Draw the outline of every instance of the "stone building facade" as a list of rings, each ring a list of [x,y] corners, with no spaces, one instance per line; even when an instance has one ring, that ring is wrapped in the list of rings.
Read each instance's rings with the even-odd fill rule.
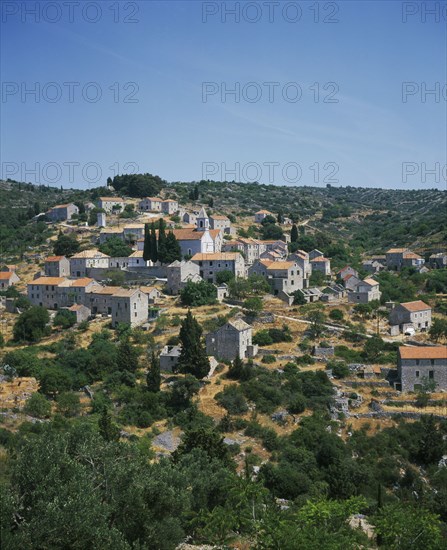
[[[404,392],[422,390],[426,385],[430,389],[431,383],[436,391],[447,390],[447,346],[417,347],[404,346],[399,348],[398,353],[398,360],[397,367],[399,382],[397,388]]]
[[[228,360],[233,361],[237,356],[243,359],[254,357],[257,353],[258,347],[252,344],[252,327],[239,318],[228,322],[215,331],[206,335],[206,345],[207,355],[211,355],[223,360]]]

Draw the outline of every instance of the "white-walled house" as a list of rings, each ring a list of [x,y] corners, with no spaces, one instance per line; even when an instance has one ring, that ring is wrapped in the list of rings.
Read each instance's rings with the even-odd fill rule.
[[[70,258],[70,273],[71,277],[84,277],[88,276],[88,270],[92,268],[108,269],[110,258],[109,256],[95,249],[81,251]]]
[[[137,250],[130,255],[128,259],[128,267],[129,269],[136,268],[148,267],[154,264],[151,260],[145,261],[143,257],[143,251],[141,250]]]
[[[71,220],[73,216],[79,214],[79,209],[76,205],[72,203],[57,205],[51,208],[46,214],[49,219],[53,222],[63,221],[67,221]]]
[[[103,209],[107,213],[112,213],[115,209],[119,209],[120,211],[124,211],[125,202],[122,198],[118,197],[100,197],[98,201],[98,207]]]
[[[166,199],[162,201],[161,211],[169,215],[171,215],[177,212],[179,208],[178,201],[171,199]]]
[[[0,272],[0,290],[6,290],[12,286],[20,281],[20,279],[14,271],[4,271]]]
[[[246,273],[245,264],[243,256],[238,252],[229,252],[227,253],[199,253],[194,255],[190,260],[199,266],[199,274],[201,278],[210,282],[215,283],[217,273],[224,271],[228,271],[232,273],[235,278],[246,278]]]
[[[138,203],[138,207],[140,211],[153,212],[161,212],[162,210],[162,199],[158,198],[150,197],[146,197]]]
[[[262,209],[255,213],[254,219],[255,223],[262,223],[263,220],[268,216],[273,216],[274,218],[274,214],[268,210]]]
[[[70,263],[69,259],[64,256],[51,256],[46,258],[44,266],[45,276],[50,277],[68,277],[70,274]]]

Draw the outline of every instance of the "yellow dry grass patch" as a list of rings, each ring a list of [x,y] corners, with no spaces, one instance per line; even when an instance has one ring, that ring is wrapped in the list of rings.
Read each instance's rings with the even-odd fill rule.
[[[10,381],[5,381],[0,384],[0,408],[5,409],[22,408],[29,397],[38,390],[39,386],[37,380],[33,377],[17,377]]]

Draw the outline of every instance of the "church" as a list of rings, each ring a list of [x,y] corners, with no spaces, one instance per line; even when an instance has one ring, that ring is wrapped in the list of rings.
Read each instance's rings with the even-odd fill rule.
[[[186,256],[191,257],[198,253],[215,253],[221,251],[223,239],[223,231],[220,229],[210,229],[210,220],[203,206],[196,218],[196,228],[189,228],[173,229],[172,231],[180,244],[182,256]],[[139,250],[143,250],[144,246],[144,239],[140,239],[137,244]]]

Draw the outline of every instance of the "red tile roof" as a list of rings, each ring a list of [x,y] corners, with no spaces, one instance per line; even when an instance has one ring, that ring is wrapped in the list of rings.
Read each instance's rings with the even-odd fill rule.
[[[405,346],[399,347],[399,354],[402,359],[447,359],[447,346],[437,346],[413,347]]]

